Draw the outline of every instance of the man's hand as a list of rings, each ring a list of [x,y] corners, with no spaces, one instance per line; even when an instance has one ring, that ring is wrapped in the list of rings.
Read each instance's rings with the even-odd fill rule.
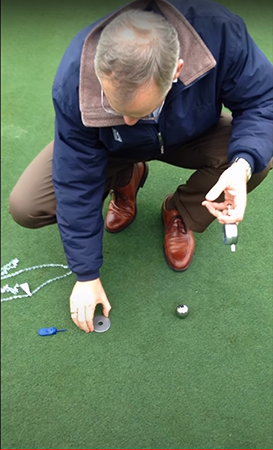
[[[100,280],[98,277],[98,279],[83,282],[77,281],[73,289],[72,293],[70,297],[70,307],[71,317],[75,324],[81,329],[88,333],[94,331],[93,320],[95,309],[97,304],[101,303],[103,306],[103,315],[108,318],[111,307]]]
[[[202,205],[206,207],[211,214],[216,217],[221,224],[230,223],[238,223],[243,220],[244,215],[247,202],[247,173],[244,167],[239,164],[233,164],[228,169],[223,172],[218,181],[206,195],[206,200],[202,202]],[[224,191],[225,201],[220,203],[214,201],[220,196]],[[232,215],[228,215],[228,206],[230,203],[232,210]]]

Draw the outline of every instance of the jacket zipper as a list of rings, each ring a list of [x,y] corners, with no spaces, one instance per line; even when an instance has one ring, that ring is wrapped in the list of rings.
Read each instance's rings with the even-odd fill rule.
[[[157,134],[159,142],[160,148],[161,155],[162,154],[164,154],[164,142],[162,137],[161,132],[158,132]]]

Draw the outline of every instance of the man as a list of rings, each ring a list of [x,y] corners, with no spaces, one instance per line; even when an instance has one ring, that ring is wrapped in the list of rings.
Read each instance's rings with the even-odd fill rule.
[[[272,66],[250,37],[242,20],[218,4],[204,0],[153,0],[135,0],[79,32],[66,50],[56,75],[53,87],[53,99],[56,115],[54,144],[49,144],[30,165],[20,179],[10,196],[10,210],[14,219],[23,226],[36,228],[57,222],[69,266],[78,277],[70,298],[71,317],[75,324],[86,332],[93,331],[93,317],[96,305],[102,303],[104,316],[108,316],[111,307],[100,280],[100,268],[102,264],[103,202],[111,191],[111,199],[105,222],[106,231],[114,233],[120,232],[132,223],[136,216],[136,200],[138,191],[145,183],[148,173],[148,160],[157,160],[184,168],[196,169],[187,182],[178,187],[175,193],[167,195],[162,204],[162,216],[165,230],[164,249],[166,260],[171,269],[181,272],[189,267],[194,253],[194,232],[203,232],[215,218],[221,223],[240,222],[244,216],[247,194],[265,178],[272,165]],[[232,111],[232,117],[221,113],[223,104]],[[228,213],[228,204],[233,210],[232,218]]]

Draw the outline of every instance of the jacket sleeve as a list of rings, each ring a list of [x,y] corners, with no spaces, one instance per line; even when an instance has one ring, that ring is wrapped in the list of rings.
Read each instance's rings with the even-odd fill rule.
[[[224,105],[232,111],[233,121],[233,126],[229,149],[229,161],[231,162],[237,157],[243,157],[249,162],[254,172],[260,172],[266,167],[272,156],[272,127],[273,123],[272,98],[272,87],[273,83],[272,66],[270,62],[257,46],[247,31],[245,24],[241,18],[234,16],[234,20],[225,26],[229,29],[226,35],[226,41],[225,45],[229,47],[228,56],[223,63],[225,74],[222,81],[221,90],[221,98]]]
[[[76,274],[79,281],[86,281],[95,279],[100,276],[100,268],[102,264],[102,250],[103,228],[102,206],[105,181],[105,169],[107,161],[107,152],[98,139],[98,128],[87,128],[82,124],[79,110],[74,111],[63,102],[58,100],[58,96],[55,92],[53,99],[55,110],[55,135],[53,161],[53,182],[57,203],[56,212],[58,225],[64,249],[70,269]]]

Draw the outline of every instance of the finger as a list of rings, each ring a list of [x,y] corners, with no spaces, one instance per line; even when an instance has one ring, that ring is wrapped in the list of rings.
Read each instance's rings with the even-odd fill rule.
[[[235,219],[237,222],[241,222],[243,220],[245,212],[247,202],[246,195],[242,195],[239,197],[235,198],[235,204],[232,215]]]
[[[208,211],[215,217],[216,217],[219,222],[219,223],[223,224],[234,223],[238,223],[242,220],[242,216],[237,211],[233,210],[232,211],[232,215],[230,215],[226,203],[222,202],[222,203],[203,201],[202,205],[207,207]]]
[[[73,312],[75,311],[71,312],[71,318],[73,322],[74,322],[77,327],[81,327],[79,326],[78,317],[78,313],[77,311]]]
[[[78,319],[79,327],[83,330],[88,333],[89,332],[89,328],[86,321],[86,308],[83,306],[79,308],[78,313]]]
[[[226,224],[231,223],[235,223],[237,224],[242,221],[244,216],[244,212],[240,209],[236,210],[233,210],[232,215],[230,215],[222,213],[222,214],[218,216],[218,221],[221,223]]]
[[[218,210],[217,203],[214,207],[214,203],[209,202],[205,201],[201,204],[204,206],[205,206],[212,215],[217,218],[221,215],[221,211]]]
[[[103,303],[102,302],[103,308],[103,315],[108,318],[109,317],[109,313],[111,309],[111,306],[108,300],[109,299],[105,299]]]
[[[94,317],[94,307],[90,306],[92,305],[87,305],[85,309],[86,311],[86,323],[89,331],[92,332],[94,331],[93,319]]]
[[[206,200],[211,201],[213,201],[217,199],[222,193],[225,189],[226,187],[226,183],[223,177],[220,177],[218,181],[210,190],[205,196]]]
[[[227,215],[221,214],[223,215],[219,215],[217,219],[221,224],[234,224],[234,223],[238,224],[241,220],[240,220],[233,216],[232,217]]]
[[[75,305],[73,300],[72,299],[72,295],[70,298],[70,308],[71,314],[76,311],[77,313],[78,308],[76,304]]]
[[[202,205],[207,207],[210,206],[215,209],[217,210],[224,211],[224,210],[228,211],[227,204],[226,202],[216,202],[204,201],[203,200]]]

